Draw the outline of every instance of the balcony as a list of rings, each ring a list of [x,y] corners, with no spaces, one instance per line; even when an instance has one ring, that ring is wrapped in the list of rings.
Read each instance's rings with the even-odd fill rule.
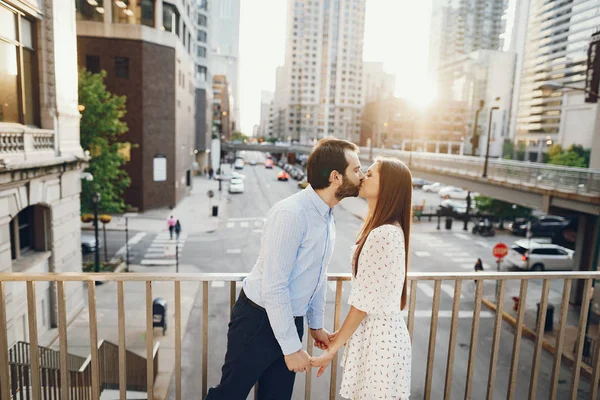
[[[165,364],[158,360],[159,344],[173,347],[167,367],[174,376],[171,398],[204,398],[208,388],[218,382],[224,337],[214,334],[226,330],[226,318],[237,297],[244,274],[0,274],[0,362],[0,399],[99,399],[102,390],[119,389],[121,399],[125,399],[127,388],[148,392],[150,398],[164,398],[155,391],[155,378]],[[412,397],[429,399],[486,398],[596,398],[600,373],[600,346],[596,346],[598,331],[595,326],[588,327],[589,309],[593,281],[600,278],[600,272],[506,273],[433,273],[409,274],[409,305],[405,315],[413,346],[412,379]],[[38,347],[36,304],[36,283],[48,281],[57,286],[58,332],[59,351],[51,352]],[[84,338],[75,335],[67,324],[65,285],[80,285],[87,290],[88,306],[77,321],[84,321],[89,333],[90,352],[87,358],[68,355],[69,350],[80,345]],[[315,374],[298,374],[293,399],[335,399],[341,377],[337,359],[328,369],[329,378],[316,378]],[[22,305],[28,308],[29,344],[8,342],[6,300],[15,285],[25,285],[27,293]],[[337,330],[345,314],[350,276],[346,274],[333,274],[328,277],[328,286],[335,294],[328,296],[326,329]],[[167,316],[171,337],[161,336],[153,327],[153,296],[166,294],[172,302],[173,313]],[[201,355],[182,350],[183,333],[190,311],[190,286],[201,305],[201,325],[186,331],[201,350]],[[558,324],[550,333],[545,332],[547,309],[556,304]],[[583,289],[582,306],[577,309],[569,305],[570,294],[578,287]],[[114,293],[114,308],[106,308],[106,293]],[[193,379],[182,380],[182,361]],[[118,345],[107,342],[100,331],[117,339]],[[520,299],[514,313],[510,311],[513,297]],[[307,352],[313,353],[312,341],[308,341],[304,335]],[[134,351],[127,350],[137,342],[143,346]],[[139,302],[139,310],[131,307],[132,298]],[[102,323],[101,303],[104,311],[109,310]],[[197,363],[197,368],[189,371],[192,363]],[[540,309],[539,315],[534,311],[537,303]],[[97,287],[94,281],[106,283]]]
[[[6,164],[13,164],[25,162],[33,160],[38,161],[45,159],[49,159],[55,157],[55,136],[53,131],[27,127],[17,124],[2,124],[0,127],[0,158]]]

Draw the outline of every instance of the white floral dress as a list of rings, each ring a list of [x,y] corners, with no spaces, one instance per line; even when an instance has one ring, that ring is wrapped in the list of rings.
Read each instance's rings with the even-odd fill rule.
[[[367,313],[360,325],[347,342],[341,363],[343,371],[340,395],[346,398],[354,400],[392,399],[397,400],[409,399],[411,374],[411,345],[408,331],[400,309],[401,296],[405,277],[405,254],[404,235],[401,228],[393,225],[384,225],[371,231],[364,245],[360,256],[357,276],[353,280],[349,304]],[[354,245],[353,252],[357,249]]]

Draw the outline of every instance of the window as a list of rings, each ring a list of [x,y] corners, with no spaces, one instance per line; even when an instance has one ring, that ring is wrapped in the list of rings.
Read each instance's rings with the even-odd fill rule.
[[[205,82],[207,79],[207,68],[204,66],[202,66],[198,65],[197,70],[198,75],[199,75],[198,79],[201,81]]]
[[[87,55],[86,58],[86,69],[91,72],[94,73],[99,73],[101,69],[100,68],[100,57],[95,55]]]
[[[46,216],[47,218],[46,208],[42,206],[37,205],[35,206],[30,206],[20,211],[17,216],[10,221],[9,228],[10,232],[11,254],[11,259],[19,259],[26,253],[30,251],[47,251],[47,245],[45,229],[47,225]]]
[[[76,20],[98,21],[100,22],[104,21],[104,16],[105,10],[103,6],[103,0],[97,0],[89,2],[86,0],[75,0],[76,10]]]
[[[207,39],[207,35],[206,31],[200,30],[198,30],[198,34],[197,39],[199,42],[206,43]]]
[[[129,79],[129,58],[125,57],[115,57],[115,74],[117,78]]]
[[[163,26],[164,30],[170,32],[175,33],[180,36],[179,28],[180,22],[180,16],[179,12],[175,6],[168,3],[163,3]]]
[[[206,11],[207,9],[207,0],[200,0],[199,3],[200,10],[201,9]]]
[[[3,106],[0,110],[0,122],[14,122],[29,125],[39,125],[39,103],[38,86],[35,43],[35,24],[20,14],[7,9],[0,5],[0,61],[0,102]]]
[[[198,17],[198,25],[204,27],[208,26],[207,25],[207,17],[205,15],[199,14]]]
[[[206,56],[206,48],[202,46],[198,45],[197,48],[197,56],[203,58],[207,57]]]
[[[154,0],[117,0],[112,4],[113,22],[116,23],[121,23],[139,25],[144,25],[154,27]]]

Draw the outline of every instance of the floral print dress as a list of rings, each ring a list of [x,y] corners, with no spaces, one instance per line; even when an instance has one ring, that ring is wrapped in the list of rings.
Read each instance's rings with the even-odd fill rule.
[[[354,400],[392,399],[397,400],[409,399],[411,374],[411,348],[410,337],[400,309],[401,296],[405,278],[405,255],[404,234],[400,227],[393,225],[383,225],[371,231],[365,242],[360,256],[357,275],[353,280],[349,304],[367,314],[357,329],[347,342],[341,363],[343,372],[340,395],[346,398]],[[357,250],[354,245],[353,253]]]

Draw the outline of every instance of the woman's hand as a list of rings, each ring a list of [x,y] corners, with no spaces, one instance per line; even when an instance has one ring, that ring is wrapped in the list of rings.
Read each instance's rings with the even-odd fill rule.
[[[311,357],[310,362],[312,367],[320,367],[317,373],[317,377],[320,377],[324,372],[327,367],[334,357],[336,353],[331,352],[327,350],[317,357]]]

